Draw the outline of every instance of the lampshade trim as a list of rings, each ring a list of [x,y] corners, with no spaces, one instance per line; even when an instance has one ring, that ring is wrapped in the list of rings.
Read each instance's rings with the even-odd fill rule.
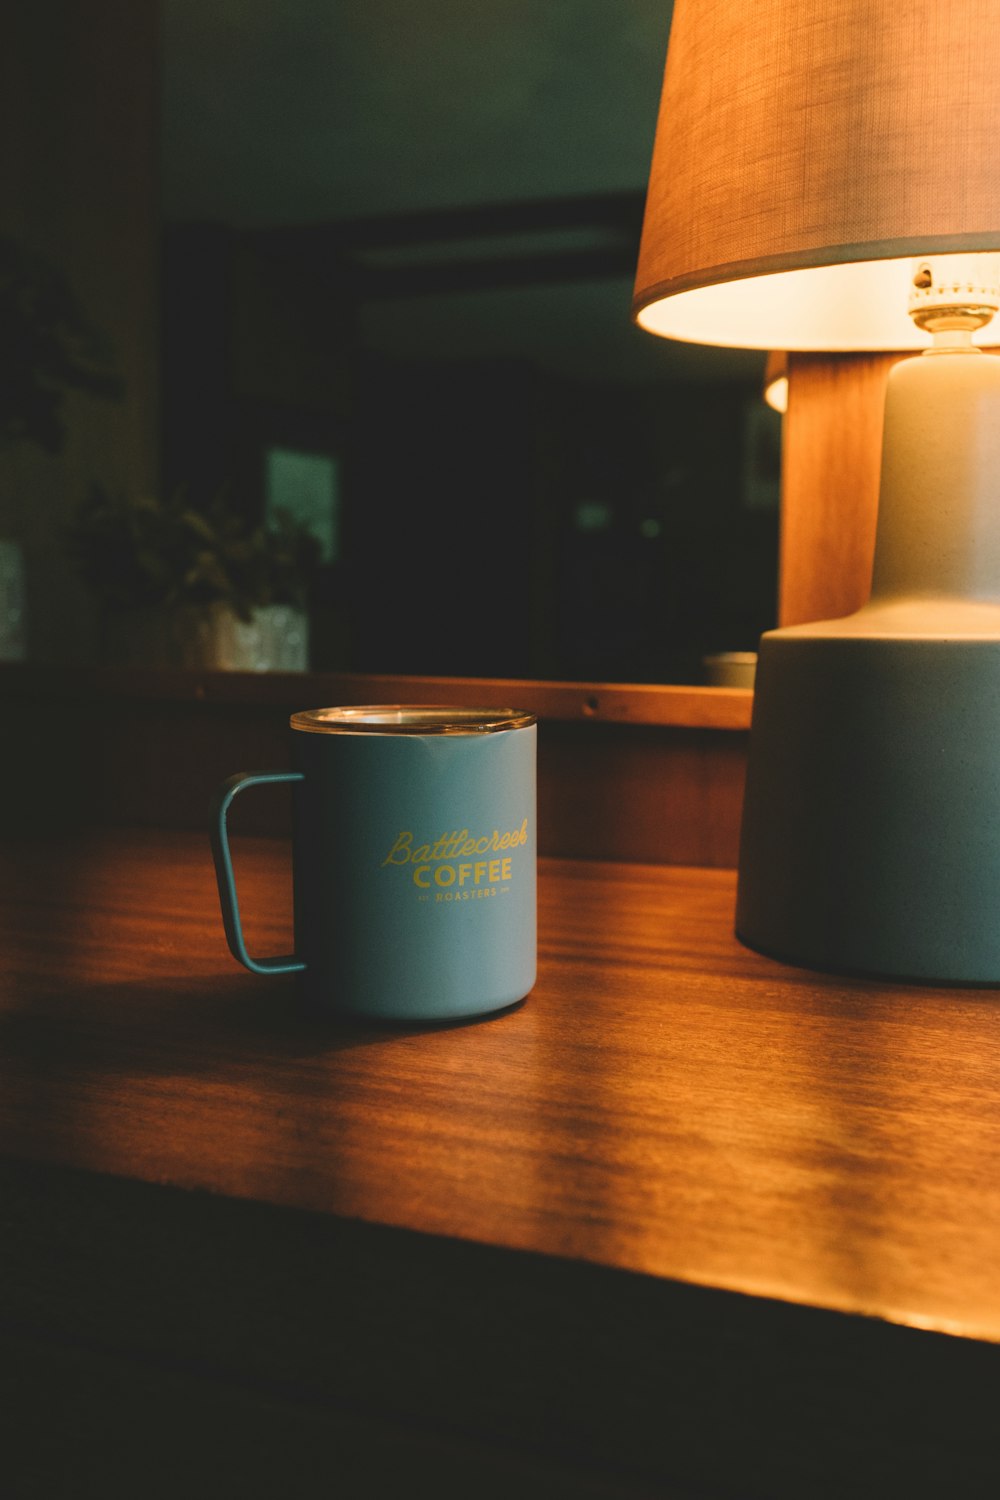
[[[646,308],[681,293],[723,283],[749,279],[790,271],[908,257],[919,258],[940,254],[975,253],[1000,251],[1000,228],[992,231],[948,235],[934,238],[919,236],[897,240],[819,247],[707,267],[656,283],[641,289],[637,285],[632,305],[632,321]]]

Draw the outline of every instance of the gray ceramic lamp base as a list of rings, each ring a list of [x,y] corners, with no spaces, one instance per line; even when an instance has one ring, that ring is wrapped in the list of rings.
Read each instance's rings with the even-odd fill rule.
[[[821,626],[774,631],[761,641],[742,836],[736,920],[737,934],[747,945],[792,963],[825,970],[947,983],[1000,984],[1000,640],[879,638],[824,633]]]

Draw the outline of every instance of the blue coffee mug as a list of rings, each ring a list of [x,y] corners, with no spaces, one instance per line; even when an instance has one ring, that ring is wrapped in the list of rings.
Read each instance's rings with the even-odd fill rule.
[[[236,774],[218,792],[212,816],[212,842],[225,932],[232,955],[256,974],[297,973],[306,1007],[313,1011],[390,1020],[445,1020],[487,1014],[522,1000],[534,986],[536,971],[536,723],[533,715],[514,711],[426,706],[368,706],[311,710],[292,715],[294,771]],[[234,797],[251,786],[276,782],[293,783],[293,870],[295,954],[286,958],[252,958],[244,943],[227,830],[227,812]]]

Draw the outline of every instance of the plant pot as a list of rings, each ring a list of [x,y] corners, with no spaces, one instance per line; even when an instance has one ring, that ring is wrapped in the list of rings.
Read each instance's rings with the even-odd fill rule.
[[[269,605],[253,609],[250,621],[242,621],[227,604],[217,603],[202,605],[181,605],[168,610],[155,609],[119,611],[105,617],[104,654],[108,664],[135,666],[244,671],[305,671],[308,666],[308,619],[303,611],[288,605]]]

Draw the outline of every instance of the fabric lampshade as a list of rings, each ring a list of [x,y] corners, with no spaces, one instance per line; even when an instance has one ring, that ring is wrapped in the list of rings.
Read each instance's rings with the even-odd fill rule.
[[[664,336],[710,344],[789,350],[867,350],[919,348],[928,341],[907,316],[907,296],[915,256],[1000,250],[1000,3],[996,0],[830,0],[675,0],[635,288],[634,315],[641,327]]]

